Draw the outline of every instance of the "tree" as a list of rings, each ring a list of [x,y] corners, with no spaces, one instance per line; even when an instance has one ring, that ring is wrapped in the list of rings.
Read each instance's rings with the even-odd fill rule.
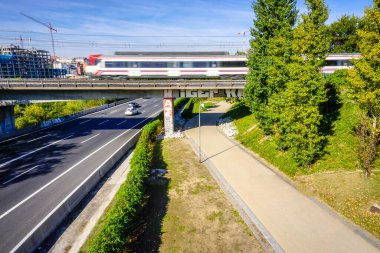
[[[356,32],[359,28],[361,23],[359,18],[353,15],[349,16],[344,14],[340,19],[331,24],[328,28],[328,32],[330,40],[330,46],[329,53],[348,53],[359,52],[359,49],[357,43],[359,39]]]
[[[274,97],[283,90],[288,79],[288,74],[285,67],[290,61],[291,52],[292,30],[297,19],[296,0],[258,0],[253,3],[253,8],[255,15],[254,26],[251,30],[251,53],[249,54],[248,65],[250,70],[247,76],[247,84],[244,93],[246,98],[247,104],[255,115],[264,131],[268,134],[273,132],[273,126],[278,120],[278,111],[276,108],[280,102],[275,102]]]
[[[358,43],[359,49],[362,55],[360,59],[353,61],[354,65],[354,69],[349,72],[349,80],[352,86],[353,93],[360,107],[363,111],[360,124],[357,131],[360,145],[358,154],[361,165],[367,176],[370,176],[374,161],[376,157],[380,140],[380,56],[380,0],[375,0],[372,8],[366,8],[363,20],[363,28],[357,31],[359,39]]]
[[[296,28],[294,32],[292,63],[288,65],[290,80],[287,84],[283,95],[285,103],[284,104],[280,132],[282,132],[285,144],[292,153],[295,160],[302,166],[311,164],[322,152],[325,141],[325,137],[322,135],[320,130],[322,117],[321,110],[322,104],[327,101],[326,94],[326,90],[322,74],[319,72],[319,68],[324,65],[324,60],[327,55],[329,45],[327,36],[325,23],[328,18],[328,10],[323,0],[305,0],[309,12],[302,15],[302,21]]]

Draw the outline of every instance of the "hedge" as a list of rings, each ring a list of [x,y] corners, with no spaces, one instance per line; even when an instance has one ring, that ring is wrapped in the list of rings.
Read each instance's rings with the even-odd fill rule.
[[[162,120],[158,119],[144,126],[130,163],[130,170],[125,181],[121,186],[114,199],[114,204],[110,210],[105,214],[104,219],[95,237],[90,243],[88,252],[121,252],[127,241],[128,236],[133,228],[132,223],[141,207],[146,187],[146,180],[149,178],[151,161],[153,156],[153,141],[155,137],[162,129]],[[187,99],[176,99],[174,105],[175,110],[187,102]]]

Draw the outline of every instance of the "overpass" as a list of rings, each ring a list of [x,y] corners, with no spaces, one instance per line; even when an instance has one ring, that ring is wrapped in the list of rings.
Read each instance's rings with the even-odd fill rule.
[[[25,104],[37,101],[78,100],[101,99],[114,99],[137,98],[141,97],[148,98],[164,98],[165,129],[171,132],[173,128],[172,111],[173,99],[178,98],[194,98],[225,97],[230,98],[243,96],[243,91],[246,81],[244,80],[194,80],[190,79],[184,80],[146,80],[142,79],[136,80],[94,80],[84,79],[70,80],[61,79],[39,80],[28,79],[18,80],[2,79],[0,82],[0,134],[12,132],[15,128],[13,108],[15,104]]]

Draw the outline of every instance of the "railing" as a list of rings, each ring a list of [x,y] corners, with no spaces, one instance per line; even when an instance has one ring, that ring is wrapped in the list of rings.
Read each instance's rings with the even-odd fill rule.
[[[243,89],[246,82],[245,80],[89,80],[85,79],[67,80],[63,79],[45,80],[28,79],[18,80],[0,79],[0,89],[27,88],[47,88],[45,89],[54,88],[84,88],[88,89],[95,88],[115,88],[134,89],[155,88],[160,89],[164,88],[167,89],[190,88],[228,88]]]

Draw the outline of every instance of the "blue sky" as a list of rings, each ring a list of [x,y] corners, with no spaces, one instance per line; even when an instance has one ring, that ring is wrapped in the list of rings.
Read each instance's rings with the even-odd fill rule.
[[[249,35],[243,36],[237,33],[247,31],[253,24],[252,1],[236,0],[152,0],[148,1],[138,0],[110,0],[106,1],[94,0],[90,1],[58,0],[0,0],[0,45],[6,45],[11,43],[20,45],[20,35],[25,47],[34,47],[51,51],[50,35],[47,28],[19,14],[20,11],[45,23],[50,23],[59,31],[53,35],[56,41],[56,52],[58,56],[69,58],[83,56],[93,53],[113,54],[114,51],[200,51],[205,50],[234,52],[248,46]],[[325,0],[331,12],[328,23],[332,22],[342,15],[347,14],[363,15],[365,7],[371,5],[373,1],[369,0]],[[301,12],[307,11],[302,1],[298,1],[297,7]],[[111,36],[89,36],[91,35],[113,35]]]

